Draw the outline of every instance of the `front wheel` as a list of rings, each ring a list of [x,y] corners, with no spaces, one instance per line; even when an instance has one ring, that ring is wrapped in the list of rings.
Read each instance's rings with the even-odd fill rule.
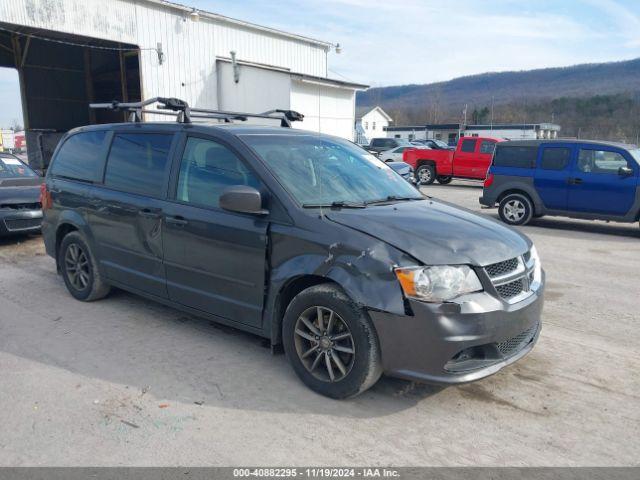
[[[438,182],[443,185],[449,184],[452,180],[453,177],[451,176],[438,176],[437,179]]]
[[[525,225],[530,221],[533,215],[533,205],[528,196],[520,193],[514,193],[506,196],[500,201],[499,208],[499,215],[502,221],[510,225]]]
[[[428,185],[432,184],[435,180],[436,177],[434,165],[421,165],[417,170],[415,174],[419,184],[424,185]]]
[[[283,323],[283,342],[286,355],[298,377],[311,389],[325,396],[337,399],[343,399],[358,395],[376,383],[382,372],[378,339],[373,325],[366,312],[355,304],[342,290],[331,284],[323,284],[308,288],[297,295],[287,308]]]

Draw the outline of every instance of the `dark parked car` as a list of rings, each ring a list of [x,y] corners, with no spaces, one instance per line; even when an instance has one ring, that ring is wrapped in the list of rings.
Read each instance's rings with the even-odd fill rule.
[[[375,383],[383,372],[408,379],[446,383],[467,382],[491,375],[531,351],[540,331],[544,276],[535,248],[527,237],[495,221],[421,195],[389,167],[346,140],[288,128],[230,124],[194,124],[186,123],[135,123],[90,126],[69,131],[56,150],[45,182],[43,232],[47,253],[53,257],[71,295],[84,302],[103,298],[112,285],[206,318],[264,336],[274,345],[282,344],[293,369],[306,385],[324,395],[336,398],[355,396]]]
[[[7,153],[0,153],[0,235],[21,234],[39,232],[42,218],[41,206],[39,202],[40,192],[40,186],[43,181],[32,169],[15,156]]]
[[[381,152],[397,148],[398,147],[410,147],[413,145],[408,140],[397,138],[390,138],[382,137],[380,138],[373,138],[368,146],[364,147],[367,150],[375,154],[380,154]]]
[[[483,196],[479,199],[482,205],[493,207],[498,204],[500,218],[507,224],[520,225],[528,223],[532,218],[547,215],[626,222],[637,222],[640,218],[640,149],[634,146],[605,142],[578,140],[534,140],[530,141],[515,141],[498,143],[484,186]]]

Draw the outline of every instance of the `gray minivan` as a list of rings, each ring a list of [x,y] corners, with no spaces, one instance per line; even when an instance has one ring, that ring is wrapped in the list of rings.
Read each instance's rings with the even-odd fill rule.
[[[58,146],[47,174],[43,198],[44,219],[42,227],[47,253],[56,259],[57,267],[72,297],[89,302],[106,296],[112,286],[121,288],[190,313],[267,337],[274,346],[282,344],[292,367],[304,383],[317,392],[337,399],[355,396],[375,383],[382,373],[413,380],[452,384],[480,379],[521,358],[533,348],[541,328],[544,275],[536,249],[527,237],[489,218],[422,195],[385,164],[347,140],[291,128],[217,123],[191,123],[185,114],[179,122],[109,124],[84,127],[69,132]]]

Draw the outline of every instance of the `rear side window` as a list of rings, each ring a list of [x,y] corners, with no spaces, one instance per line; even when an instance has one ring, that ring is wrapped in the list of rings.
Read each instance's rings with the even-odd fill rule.
[[[496,149],[493,161],[493,165],[499,167],[531,168],[535,167],[536,159],[538,150],[536,146],[502,146],[498,145]]]
[[[461,151],[464,152],[471,153],[475,151],[476,141],[477,140],[464,140],[461,147]]]
[[[158,196],[165,189],[165,172],[167,167],[169,151],[173,136],[172,134],[115,134],[113,140],[107,160],[105,176],[105,185],[123,191],[151,196]]]
[[[106,131],[94,131],[78,133],[68,138],[61,147],[50,169],[50,174],[56,176],[77,180],[92,182],[99,180],[100,176],[103,143],[106,137]]]
[[[571,154],[571,150],[568,148],[562,148],[559,147],[555,148],[545,148],[543,151],[541,161],[540,168],[546,170],[564,170],[569,163]]]
[[[494,151],[496,142],[491,141],[487,140],[483,140],[481,144],[480,149],[480,153],[485,154],[492,154]]]

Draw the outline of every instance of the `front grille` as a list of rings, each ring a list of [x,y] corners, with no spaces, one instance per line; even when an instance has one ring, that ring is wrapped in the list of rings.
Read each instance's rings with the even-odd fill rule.
[[[15,231],[28,229],[40,227],[42,219],[40,218],[34,218],[32,219],[6,219],[5,223],[7,230],[11,231]]]
[[[503,357],[508,357],[516,353],[529,343],[534,337],[538,328],[538,323],[523,332],[509,339],[495,344],[498,350]]]
[[[516,270],[518,267],[518,257],[511,259],[493,264],[485,267],[487,274],[492,278],[501,276],[509,273]]]
[[[0,204],[0,209],[23,210],[40,210],[42,205],[38,202],[36,203],[28,203],[6,204]]]
[[[494,286],[499,297],[507,301],[515,302],[522,298],[522,294],[530,291],[530,287],[533,282],[535,265],[531,260],[531,253],[527,252],[521,257],[516,257],[489,265],[484,268],[487,275]]]
[[[509,299],[514,297],[522,293],[525,289],[524,283],[522,279],[517,280],[512,282],[497,286],[496,289],[502,298]]]

